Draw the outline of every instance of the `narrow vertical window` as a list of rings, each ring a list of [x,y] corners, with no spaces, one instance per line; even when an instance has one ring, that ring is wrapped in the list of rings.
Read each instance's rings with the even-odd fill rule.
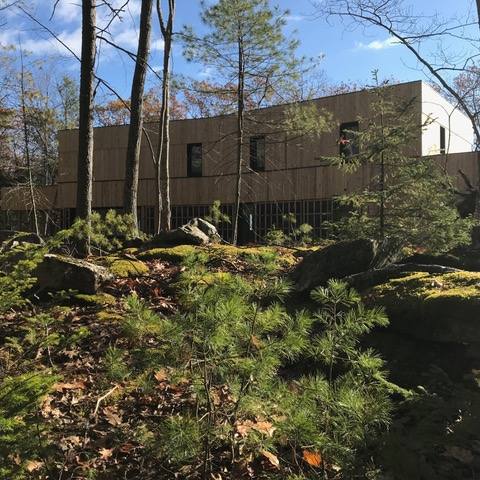
[[[256,136],[250,138],[250,168],[254,171],[265,171],[265,136]]]
[[[202,177],[202,143],[193,143],[191,144],[187,144],[187,177]]]
[[[442,126],[440,126],[440,152],[441,154],[445,154],[446,152],[446,131],[444,127]]]
[[[339,141],[340,151],[340,155],[346,158],[355,156],[359,154],[359,143],[358,138],[359,126],[358,122],[352,122],[348,123],[344,123],[340,125],[340,137]]]

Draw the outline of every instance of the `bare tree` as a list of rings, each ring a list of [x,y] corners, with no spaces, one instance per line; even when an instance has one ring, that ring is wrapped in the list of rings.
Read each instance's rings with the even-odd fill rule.
[[[21,69],[20,76],[21,102],[21,113],[23,128],[23,132],[25,149],[24,152],[26,160],[28,180],[28,187],[32,209],[35,232],[38,236],[40,233],[36,201],[35,194],[35,190],[33,182],[32,165],[30,150],[29,125],[28,126],[26,96],[27,96],[26,87],[25,69],[23,59],[23,51],[20,50]]]
[[[94,81],[95,77],[94,70],[96,55],[96,0],[82,0],[82,43],[80,77],[79,122],[79,141],[77,175],[77,188],[76,211],[77,217],[89,221],[91,216],[92,208],[93,182],[93,158],[94,136],[94,96],[95,90]],[[78,246],[87,253],[89,249],[88,245]]]
[[[138,228],[137,211],[137,203],[140,153],[142,136],[143,122],[144,93],[150,48],[150,39],[152,27],[152,20],[153,0],[142,0],[140,20],[139,39],[134,75],[132,84],[130,106],[130,123],[127,150],[123,205],[124,213],[132,215],[134,222],[135,228]]]
[[[158,231],[171,229],[170,184],[169,161],[170,133],[169,134],[170,113],[170,96],[171,54],[174,34],[173,30],[175,10],[176,3],[175,0],[168,0],[168,17],[165,22],[161,4],[161,0],[157,0],[157,12],[161,30],[164,41],[164,48],[162,78],[162,98],[159,127],[159,138],[155,162],[156,170],[156,183],[158,203]]]

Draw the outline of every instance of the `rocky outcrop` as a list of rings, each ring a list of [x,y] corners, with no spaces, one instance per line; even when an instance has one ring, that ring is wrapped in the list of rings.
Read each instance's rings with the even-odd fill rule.
[[[373,305],[385,307],[392,328],[415,338],[438,342],[451,342],[465,344],[480,342],[480,273],[474,272],[457,271],[452,273],[440,274],[434,274],[427,272],[415,272],[399,278],[392,279],[369,290],[364,293],[365,300]]]
[[[184,225],[174,230],[162,232],[155,237],[152,243],[159,245],[205,245],[211,243],[218,243],[221,239],[215,226],[208,222],[200,218],[194,218]]]
[[[348,276],[369,270],[382,268],[392,264],[400,257],[400,245],[397,240],[388,238],[382,241],[363,239],[338,242],[311,253],[305,257],[292,273],[291,278],[298,292],[307,292],[318,286],[324,286],[330,278],[341,279]]]
[[[44,289],[56,291],[67,290],[73,290],[79,293],[88,294],[95,294],[104,283],[113,280],[113,275],[106,268],[86,261],[64,256],[53,254],[46,254],[42,262],[36,268],[32,274],[36,279],[36,287],[39,289]]]

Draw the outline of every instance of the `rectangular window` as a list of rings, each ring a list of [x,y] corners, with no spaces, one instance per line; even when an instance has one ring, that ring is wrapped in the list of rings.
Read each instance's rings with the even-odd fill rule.
[[[440,152],[441,154],[445,154],[446,150],[446,132],[444,127],[442,126],[440,126]]]
[[[202,143],[193,143],[191,144],[187,144],[187,177],[202,177]]]
[[[339,141],[340,151],[340,155],[346,158],[355,156],[359,154],[359,140],[358,138],[359,126],[358,122],[352,122],[348,123],[344,123],[340,125],[340,137]]]
[[[250,166],[251,170],[256,171],[265,171],[265,136],[256,136],[250,138]]]

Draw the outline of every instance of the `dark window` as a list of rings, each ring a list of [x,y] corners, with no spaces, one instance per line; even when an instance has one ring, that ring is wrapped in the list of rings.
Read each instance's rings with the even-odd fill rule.
[[[202,177],[202,143],[194,143],[192,144],[187,144],[187,177]]]
[[[345,123],[340,125],[340,137],[339,141],[340,149],[340,155],[348,158],[359,154],[359,143],[358,138],[359,126],[358,122],[351,122],[349,123]]]
[[[442,126],[440,126],[440,153],[443,154],[446,152],[446,132],[444,127]]]
[[[265,171],[265,137],[263,136],[250,137],[250,168],[254,171]]]

